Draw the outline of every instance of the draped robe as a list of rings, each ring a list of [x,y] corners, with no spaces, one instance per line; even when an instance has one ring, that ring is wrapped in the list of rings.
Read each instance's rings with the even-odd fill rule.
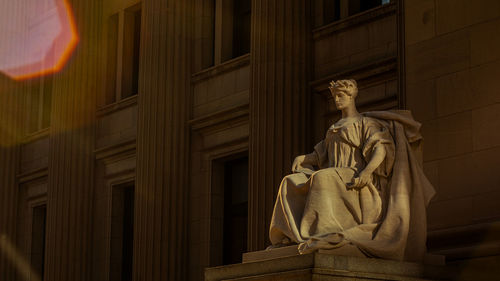
[[[420,124],[413,119],[408,111],[383,111],[365,113],[360,117],[346,122],[340,126],[334,125],[328,129],[325,139],[314,147],[317,162],[285,177],[281,183],[274,209],[269,232],[271,243],[275,245],[298,243],[299,252],[305,253],[320,249],[354,248],[366,256],[399,260],[420,261],[425,253],[426,229],[426,207],[434,194],[434,189],[425,176],[422,169]],[[386,152],[386,157],[373,173],[371,183],[361,188],[349,188],[354,179],[366,166],[378,146],[383,146]]]

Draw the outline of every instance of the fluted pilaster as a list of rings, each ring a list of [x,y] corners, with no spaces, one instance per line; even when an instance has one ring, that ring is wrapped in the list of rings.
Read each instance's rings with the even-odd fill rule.
[[[250,130],[249,207],[249,250],[262,250],[268,243],[268,230],[275,198],[281,178],[290,172],[291,165],[294,157],[305,152],[307,111],[308,71],[307,58],[309,51],[307,43],[310,35],[309,26],[309,1],[303,0],[253,0],[252,6],[251,56],[252,74],[250,110]]]
[[[13,280],[16,272],[15,261],[15,254],[9,249],[16,248],[17,203],[18,187],[16,177],[18,173],[19,160],[20,124],[21,89],[18,84],[1,74],[0,79],[0,280]]]
[[[185,280],[187,259],[186,225],[187,217],[187,164],[188,132],[187,127],[190,74],[189,69],[189,33],[191,22],[188,16],[192,8],[189,0],[144,0],[143,5],[143,19],[138,107],[137,166],[134,226],[134,280]]]
[[[57,281],[78,280],[90,280],[92,247],[91,243],[93,178],[94,125],[95,123],[97,56],[100,21],[100,9],[101,1],[95,0],[73,0],[69,1],[73,8],[80,41],[72,57],[61,73],[55,75],[52,98],[52,112],[50,133],[48,182],[47,197],[47,236],[45,275],[45,280]]]
[[[19,269],[20,262],[20,258],[16,257],[19,252],[16,245],[16,241],[18,201],[18,185],[16,176],[19,172],[19,150],[21,139],[22,117],[22,105],[23,87],[21,82],[16,82],[0,73],[0,280],[14,280]],[[13,30],[19,31],[23,25],[23,20],[26,13],[26,3],[21,2],[3,1],[0,4],[0,10],[7,11],[11,17],[9,21],[3,21],[2,32],[0,32],[0,40],[10,40],[13,38],[5,38]],[[24,46],[17,46],[18,50],[22,50]]]

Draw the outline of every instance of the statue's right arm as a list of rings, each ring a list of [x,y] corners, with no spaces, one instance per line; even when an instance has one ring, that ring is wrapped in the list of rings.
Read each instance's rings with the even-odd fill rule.
[[[292,165],[292,172],[295,172],[304,167],[310,166],[309,167],[318,165],[318,159],[317,154],[314,152],[309,154],[304,155],[300,155],[296,157]]]

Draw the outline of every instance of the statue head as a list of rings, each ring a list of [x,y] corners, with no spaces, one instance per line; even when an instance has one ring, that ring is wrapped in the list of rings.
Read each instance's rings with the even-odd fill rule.
[[[350,106],[355,106],[355,99],[358,93],[357,82],[353,79],[343,80],[331,81],[329,88],[332,95],[335,101],[337,109],[342,110]]]

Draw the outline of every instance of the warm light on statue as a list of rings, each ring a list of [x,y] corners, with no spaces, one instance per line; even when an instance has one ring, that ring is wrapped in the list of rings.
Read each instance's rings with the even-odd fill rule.
[[[296,157],[292,167],[293,174],[286,176],[281,183],[274,210],[269,233],[273,248],[298,244],[299,253],[307,253],[320,249],[329,251],[333,254],[374,257],[397,260],[422,261],[426,252],[426,220],[425,209],[434,194],[434,189],[423,173],[422,164],[418,156],[421,149],[420,124],[413,119],[408,111],[386,111],[359,113],[355,105],[355,99],[358,93],[356,80],[339,80],[331,83],[329,88],[338,110],[342,111],[342,118],[330,127],[327,131],[325,139],[316,145],[312,153]]]

